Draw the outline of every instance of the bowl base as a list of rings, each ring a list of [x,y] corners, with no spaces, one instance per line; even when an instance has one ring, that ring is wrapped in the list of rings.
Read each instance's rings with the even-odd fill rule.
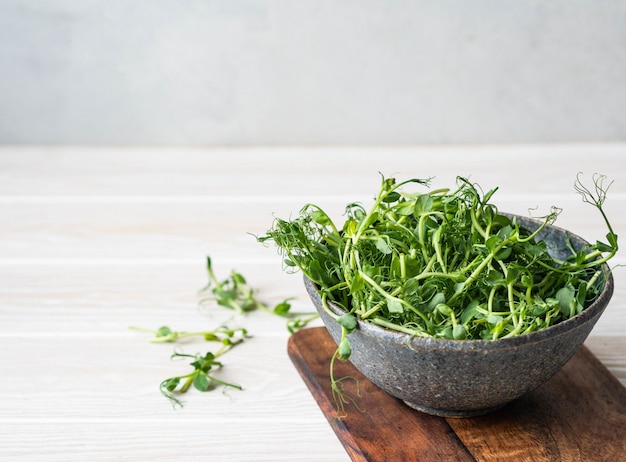
[[[438,409],[425,406],[409,402],[410,401],[402,401],[408,406],[415,410],[428,414],[441,417],[458,418],[465,418],[479,416],[491,413],[505,406],[506,404],[501,405],[488,408],[467,410],[456,410]]]

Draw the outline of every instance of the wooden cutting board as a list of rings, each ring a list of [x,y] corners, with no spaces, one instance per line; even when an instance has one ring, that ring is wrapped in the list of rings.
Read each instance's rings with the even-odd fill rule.
[[[413,410],[373,385],[347,361],[337,361],[336,377],[352,376],[358,379],[359,389],[355,388],[354,381],[345,381],[347,392],[355,396],[362,412],[352,406],[347,406],[348,417],[338,420],[329,380],[329,360],[337,347],[324,327],[303,329],[291,336],[288,343],[288,354],[335,432],[353,461],[506,461],[510,462],[525,461],[626,461],[626,390],[584,345],[564,368],[543,386],[492,414],[464,419],[435,417]]]

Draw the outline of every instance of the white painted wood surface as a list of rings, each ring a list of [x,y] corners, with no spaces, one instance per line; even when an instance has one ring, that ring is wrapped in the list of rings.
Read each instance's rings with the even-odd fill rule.
[[[149,344],[146,336],[127,329],[132,325],[154,328],[164,324],[182,330],[214,327],[233,314],[217,308],[198,310],[196,292],[205,282],[205,256],[211,254],[218,277],[234,269],[242,272],[268,303],[294,296],[294,310],[311,309],[299,276],[284,274],[276,250],[259,245],[253,236],[268,230],[274,215],[285,217],[295,214],[305,202],[317,202],[339,218],[346,203],[357,200],[368,203],[379,186],[379,172],[401,178],[435,176],[433,186],[452,185],[456,175],[469,176],[485,188],[501,187],[494,200],[501,210],[524,214],[534,206],[538,215],[555,205],[564,209],[557,223],[590,240],[603,239],[606,231],[600,216],[575,193],[572,185],[577,172],[605,173],[615,180],[605,207],[618,235],[626,235],[626,144],[601,145],[375,148],[270,148],[244,149],[0,147],[0,460],[82,461],[87,460],[348,461],[346,454],[285,353],[288,336],[283,321],[259,312],[230,321],[247,328],[254,337],[225,355],[220,377],[243,385],[244,391],[199,393],[192,390],[183,397],[185,407],[176,411],[157,391],[160,380],[187,371],[186,362],[169,362],[174,346]],[[621,382],[626,384],[626,278],[623,267],[615,269],[616,295],[586,343]],[[189,342],[179,346],[188,353],[210,350],[203,342]],[[626,263],[622,254],[613,263]]]

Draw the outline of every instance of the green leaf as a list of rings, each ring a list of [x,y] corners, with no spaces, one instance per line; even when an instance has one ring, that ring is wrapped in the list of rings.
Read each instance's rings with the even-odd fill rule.
[[[207,391],[210,387],[210,381],[206,373],[205,373],[201,371],[197,373],[196,373],[193,378],[193,387],[200,391]]]
[[[233,271],[231,274],[231,277],[235,285],[244,285],[246,284],[246,280],[243,275],[237,272]]]
[[[610,252],[613,250],[613,246],[606,244],[600,241],[596,241],[596,246],[595,244],[596,249],[600,251],[601,252]]]
[[[351,237],[355,235],[357,231],[358,225],[354,218],[350,218],[344,223],[343,230],[344,234],[348,237]]]
[[[381,268],[376,266],[370,265],[364,265],[362,269],[363,273],[367,275],[370,278],[374,279],[380,274],[381,270]]]
[[[345,314],[336,319],[337,323],[346,329],[349,333],[355,330],[357,326],[357,319],[354,315],[350,314]]]
[[[494,235],[487,239],[485,243],[486,248],[488,249],[490,253],[493,253],[494,249],[496,246],[501,240],[499,236],[498,235]]]
[[[497,270],[493,269],[491,269],[485,278],[485,282],[490,286],[497,286],[505,284],[506,282],[502,273]]]
[[[414,214],[415,212],[415,202],[413,201],[406,201],[399,204],[394,209],[394,210],[398,215],[403,216],[410,216]]]
[[[486,205],[483,211],[483,216],[486,223],[491,224],[493,221],[494,217],[496,213],[493,206],[489,205]]]
[[[514,232],[512,226],[508,225],[500,229],[497,234],[502,240],[504,240],[510,237]]]
[[[464,324],[466,324],[474,318],[478,312],[478,307],[480,306],[479,301],[474,299],[468,304],[462,312],[460,317],[460,321]]]
[[[229,301],[236,296],[234,294],[232,290],[213,289],[213,293],[219,303],[221,301]]]
[[[524,250],[532,256],[537,258],[543,255],[547,254],[547,245],[544,241],[540,241],[536,243],[530,241],[525,243]]]
[[[402,271],[402,265],[400,257],[397,253],[394,253],[391,258],[390,270],[389,271],[390,277],[401,279]]]
[[[575,295],[575,290],[570,284],[560,289],[556,292],[555,297],[558,301],[560,310],[565,316],[569,316],[571,312],[572,312],[576,302]]]
[[[507,284],[511,284],[515,282],[518,279],[520,272],[518,268],[511,266],[510,266],[507,272],[506,279]]]
[[[421,287],[420,282],[415,280],[416,279],[407,279],[403,284],[403,292],[406,296],[410,296],[415,294],[419,292]]]
[[[167,326],[161,326],[156,332],[156,336],[157,338],[161,337],[165,337],[170,335],[172,334],[172,330]]]
[[[527,274],[523,274],[521,278],[520,277],[521,284],[525,287],[532,287],[533,285],[533,277]]]
[[[548,306],[547,303],[544,303],[540,300],[535,300],[535,302],[532,306],[530,312],[533,316],[541,316],[545,314],[548,310]]]
[[[387,299],[387,307],[390,313],[395,314],[403,313],[404,309],[402,304],[399,300],[393,299]]]
[[[174,391],[179,384],[180,382],[180,377],[173,377],[168,379],[167,379],[162,382],[161,387],[166,389],[166,390],[170,392]]]
[[[350,287],[350,291],[351,293],[355,293],[360,291],[364,289],[365,284],[364,280],[359,273],[356,273],[352,279]]]
[[[455,338],[453,336],[453,327],[451,326],[447,326],[442,329],[441,334],[443,338],[451,339]]]
[[[576,298],[576,313],[580,313],[584,307],[586,303],[587,288],[587,284],[585,281],[581,281],[581,283],[579,284],[577,293]]]
[[[347,338],[343,338],[340,343],[338,348],[339,352],[339,357],[344,360],[349,358],[352,352],[351,346],[348,339]]]
[[[513,250],[512,247],[505,246],[499,250],[495,253],[494,258],[497,260],[504,260],[508,258],[511,254]]]
[[[330,224],[330,220],[326,213],[323,212],[319,210],[314,210],[311,214],[311,218],[314,222],[319,224],[325,226]]]
[[[275,306],[273,310],[274,313],[278,315],[283,316],[287,314],[291,308],[291,304],[286,301],[283,301]]]
[[[497,338],[499,335],[504,329],[506,323],[503,321],[501,321],[492,328],[490,332],[492,333],[495,338]]]
[[[454,339],[457,340],[462,340],[466,338],[467,336],[467,331],[465,327],[462,325],[458,324],[453,327],[453,329],[452,334]]]
[[[394,191],[393,191],[389,193],[382,199],[382,202],[386,203],[390,203],[395,202],[401,197],[400,194]]]
[[[575,258],[576,256],[576,264],[579,265],[579,266],[584,264],[586,260],[587,255],[585,251],[584,250],[580,250],[582,251],[577,252]]]
[[[492,218],[492,222],[495,226],[496,224],[502,227],[510,226],[511,224],[511,220],[507,217],[503,215],[499,214],[497,214]]]
[[[378,250],[384,254],[388,255],[388,254],[392,253],[391,247],[390,247],[388,241],[382,238],[377,238],[375,241],[375,245]]]
[[[415,204],[415,215],[418,216],[424,213],[427,213],[433,210],[433,198],[428,194],[422,194],[417,197]]]
[[[434,310],[437,305],[445,303],[446,298],[444,293],[439,292],[434,295],[429,301],[427,306],[429,310]]]
[[[450,308],[447,304],[443,303],[438,303],[440,304],[436,305],[435,309],[441,313],[446,316],[450,316],[453,312],[452,308]]]

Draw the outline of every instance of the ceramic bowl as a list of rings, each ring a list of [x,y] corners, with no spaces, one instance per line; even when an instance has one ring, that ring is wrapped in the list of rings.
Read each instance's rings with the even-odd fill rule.
[[[560,370],[572,357],[581,346],[606,307],[613,293],[614,283],[609,268],[605,265],[606,282],[600,296],[578,315],[543,330],[515,337],[495,340],[454,340],[416,337],[383,328],[360,320],[357,329],[348,336],[353,351],[349,361],[374,384],[413,408],[430,414],[449,417],[466,417],[489,413],[520,397],[544,383]],[[566,233],[577,250],[587,243],[583,239],[558,227],[552,226],[543,231],[537,238],[545,241],[553,258],[564,258],[568,253],[565,244]],[[305,277],[305,286],[330,335],[339,343],[342,329],[323,308],[317,286]],[[523,217],[517,217],[519,224],[532,230],[536,229],[539,222]],[[344,314],[344,310],[329,302],[329,309],[336,315]]]

